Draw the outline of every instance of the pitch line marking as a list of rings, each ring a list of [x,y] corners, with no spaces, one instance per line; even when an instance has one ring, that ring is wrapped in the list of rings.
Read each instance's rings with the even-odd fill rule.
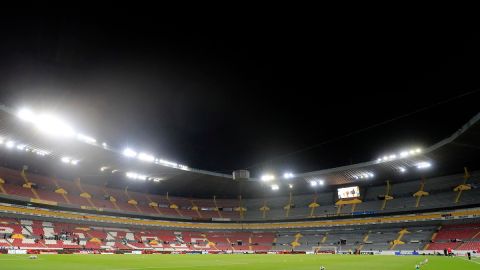
[[[207,267],[216,266],[213,264],[209,264],[207,265],[203,265],[185,266],[154,266],[144,267],[126,268],[121,268],[111,269],[114,270],[133,270],[152,269],[156,269],[175,268],[190,268]],[[224,266],[227,265],[246,265],[249,263],[232,263],[228,264],[223,264]]]
[[[465,258],[460,258],[463,260],[474,263],[479,264],[480,264],[480,262],[476,261],[475,259],[471,260],[469,260]]]

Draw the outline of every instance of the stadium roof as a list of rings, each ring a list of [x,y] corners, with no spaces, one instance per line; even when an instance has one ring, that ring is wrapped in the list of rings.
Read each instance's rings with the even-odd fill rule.
[[[140,158],[140,154],[133,150],[135,157],[128,157],[124,155],[122,147],[112,146],[84,135],[76,134],[72,137],[54,136],[45,135],[30,123],[19,119],[16,111],[7,107],[2,107],[0,113],[1,159],[4,164],[19,167],[26,164],[43,174],[70,178],[79,177],[86,181],[104,185],[115,186],[123,188],[127,185],[133,189],[146,190],[183,196],[202,197],[235,197],[239,195],[246,197],[255,197],[288,192],[290,183],[296,193],[310,193],[340,185],[362,185],[382,182],[386,180],[399,181],[460,172],[464,166],[474,169],[479,165],[474,163],[478,158],[480,151],[480,114],[478,114],[452,135],[426,148],[398,149],[397,153],[388,153],[376,160],[334,168],[284,176],[278,174],[270,181],[263,181],[258,177],[236,182],[231,175],[196,169],[159,157],[147,154]],[[271,185],[278,185],[280,191],[271,191]],[[47,131],[55,130],[55,127],[46,125]]]

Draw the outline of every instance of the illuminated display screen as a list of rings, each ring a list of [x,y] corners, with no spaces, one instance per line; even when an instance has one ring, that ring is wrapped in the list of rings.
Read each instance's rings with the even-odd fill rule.
[[[339,199],[355,198],[360,197],[360,191],[358,186],[355,186],[353,187],[339,188],[338,191],[338,195]]]

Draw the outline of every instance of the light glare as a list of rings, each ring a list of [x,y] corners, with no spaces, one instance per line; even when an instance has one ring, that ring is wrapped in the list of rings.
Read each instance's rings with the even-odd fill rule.
[[[77,139],[86,143],[92,144],[96,143],[96,139],[86,135],[82,134],[77,134]]]
[[[127,179],[128,178],[130,178],[136,180],[147,180],[147,176],[145,175],[134,172],[126,172]]]
[[[275,176],[273,175],[268,174],[266,175],[262,175],[261,178],[262,181],[265,182],[273,181],[275,178]]]
[[[141,153],[139,154],[138,155],[138,159],[142,161],[150,162],[154,162],[155,158],[154,156],[146,153]]]
[[[26,147],[26,145],[24,144],[20,144],[15,147],[19,150],[24,150]]]
[[[21,108],[17,114],[17,116],[21,119],[25,121],[32,122],[35,120],[35,116],[34,116],[33,112],[28,109],[24,108]]]
[[[416,164],[416,167],[419,169],[423,169],[431,167],[431,163],[429,162],[420,162]]]
[[[61,119],[53,115],[49,114],[43,114],[34,119],[34,125],[41,131],[45,133],[53,136],[66,137],[71,137],[75,134],[73,128]]]
[[[137,156],[137,152],[129,148],[125,148],[123,152],[123,155],[129,157],[135,157]]]

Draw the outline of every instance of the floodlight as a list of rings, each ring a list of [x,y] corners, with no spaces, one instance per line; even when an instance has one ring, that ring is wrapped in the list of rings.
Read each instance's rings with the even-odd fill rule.
[[[43,132],[54,136],[65,137],[71,137],[75,134],[73,128],[61,119],[56,116],[49,114],[43,114],[34,118],[34,124],[39,130]]]
[[[319,180],[318,183],[319,185],[323,186],[324,184],[324,180]]]
[[[267,175],[263,175],[262,174],[261,179],[263,182],[267,182],[271,181],[275,179],[275,176],[270,174],[265,174]]]
[[[293,184],[290,184],[288,185],[291,190],[293,188]]]
[[[407,151],[403,151],[400,153],[400,157],[405,157],[409,156],[409,152]]]
[[[154,162],[155,158],[154,156],[146,153],[141,152],[143,153],[138,154],[138,159],[142,161],[150,162]]]
[[[415,153],[420,153],[423,151],[419,148],[417,148],[416,150],[415,148]]]
[[[108,144],[105,142],[103,142],[102,145],[105,149],[106,148],[108,147]]]
[[[383,159],[385,161],[386,161],[390,158],[388,156],[384,156]]]
[[[4,139],[0,137],[0,144],[3,144],[4,143]]]
[[[19,150],[24,150],[26,147],[26,145],[24,144],[20,144],[15,147]]]
[[[288,179],[290,179],[294,177],[294,174],[290,172],[287,172],[283,174],[283,178]]]
[[[123,155],[129,157],[135,157],[137,156],[137,152],[129,148],[125,148],[123,151]]]
[[[7,148],[13,148],[15,146],[15,142],[13,141],[9,141],[5,144]]]
[[[182,169],[183,170],[189,170],[189,167],[185,165],[179,164],[178,163],[178,168]]]
[[[271,189],[275,191],[275,190],[279,190],[279,185],[275,184],[273,184],[272,186],[271,184]]]
[[[395,156],[397,155],[393,154],[389,156],[389,159],[394,159],[397,157]]]
[[[147,176],[145,175],[134,172],[126,172],[127,179],[128,178],[129,178],[137,180],[147,180]]]
[[[36,121],[35,120],[35,114],[34,116],[33,112],[26,108],[23,108],[18,111],[17,116],[21,119],[25,121],[32,122]]]
[[[70,164],[75,165],[77,165],[79,161],[80,160],[71,160]]]
[[[315,181],[310,181],[310,185],[313,187],[317,186],[317,182]]]
[[[154,159],[155,163],[158,164],[166,166],[174,167],[178,167],[180,165],[175,162],[172,162],[167,160],[159,159]]]
[[[399,167],[398,170],[402,173],[406,172],[406,168],[404,167]]]
[[[100,169],[101,172],[102,170],[102,172],[108,169],[110,167],[104,166],[103,165]]]
[[[431,167],[431,163],[429,162],[420,162],[416,164],[416,167],[419,169],[423,169]]]
[[[70,163],[71,161],[72,160],[68,157],[62,157],[61,160],[63,163]]]
[[[40,156],[45,156],[51,153],[46,151],[40,150],[36,150],[35,153]]]
[[[86,143],[92,144],[96,143],[96,139],[86,135],[82,134],[77,134],[77,139]]]

